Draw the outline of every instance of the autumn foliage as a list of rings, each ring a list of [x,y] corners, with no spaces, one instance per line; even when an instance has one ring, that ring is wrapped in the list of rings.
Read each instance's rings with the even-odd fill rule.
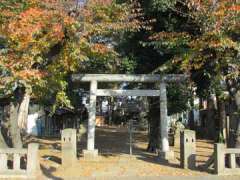
[[[110,0],[90,0],[85,6],[79,7],[76,5],[76,1],[70,0],[66,1],[54,0],[13,0],[11,1],[5,0],[0,1],[0,37],[4,45],[4,49],[0,51],[0,89],[1,95],[8,94],[18,85],[29,87],[33,90],[33,96],[49,98],[55,97],[69,105],[65,92],[67,85],[66,77],[70,73],[83,71],[88,62],[92,63],[92,60],[101,61],[105,63],[106,59],[117,59],[118,55],[110,44],[117,40],[119,33],[129,30],[134,31],[141,28],[141,23],[133,17],[135,17],[131,10],[131,6],[127,6],[127,4],[118,4],[114,1]]]

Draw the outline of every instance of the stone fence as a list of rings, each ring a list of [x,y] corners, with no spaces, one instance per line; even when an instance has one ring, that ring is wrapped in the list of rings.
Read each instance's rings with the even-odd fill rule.
[[[38,159],[38,147],[39,145],[35,143],[32,143],[28,145],[28,149],[24,149],[8,148],[0,149],[0,179],[3,178],[12,178],[16,179],[21,178],[27,179],[25,178],[36,178],[38,170],[40,169],[40,165]]]
[[[187,130],[183,130],[185,131],[180,132],[180,165],[182,168],[189,169],[195,169],[196,167],[196,136],[195,131]]]
[[[76,130],[74,129],[69,129],[71,128],[62,130],[61,142],[62,146],[62,164],[64,168],[71,167],[76,162],[77,158],[77,145]]]
[[[215,155],[214,162],[215,173],[219,175],[239,175],[240,173],[240,168],[237,167],[236,161],[236,155],[239,154],[240,154],[240,149],[232,148],[226,148],[224,144],[223,144],[218,143],[214,145],[214,151]],[[226,166],[226,158],[228,161],[228,166]]]

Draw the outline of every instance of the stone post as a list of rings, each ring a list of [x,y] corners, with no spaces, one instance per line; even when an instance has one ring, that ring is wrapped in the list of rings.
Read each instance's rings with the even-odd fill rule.
[[[195,131],[187,130],[183,130],[185,131],[180,132],[180,157],[181,167],[185,169],[195,169],[196,165],[196,136]]]
[[[73,165],[77,158],[77,145],[76,134],[76,130],[74,129],[66,129],[62,130],[62,136],[61,140],[62,144],[62,165],[65,167],[69,167]]]
[[[236,154],[229,154],[229,164],[230,168],[234,169],[235,167],[236,169]]]
[[[214,143],[214,152],[215,156],[214,159],[214,163],[215,173],[219,175],[219,174],[223,174],[224,173],[225,165],[225,145],[220,143],[216,143],[215,145]]]
[[[16,170],[20,170],[20,158],[21,158],[20,154],[14,153],[13,158],[14,159],[13,162],[13,169]]]
[[[159,133],[160,138],[158,139],[161,139],[160,144],[160,148],[159,157],[165,160],[169,160],[174,159],[174,155],[173,151],[170,151],[168,137],[168,122],[167,105],[167,94],[166,83],[164,82],[160,82],[160,86],[159,84],[160,90],[160,135]]]
[[[27,171],[28,175],[32,177],[32,176],[36,177],[40,168],[38,153],[39,144],[35,143],[31,143],[28,145],[27,162]]]
[[[83,150],[84,157],[87,158],[93,158],[98,155],[98,151],[95,148],[95,130],[96,112],[96,103],[97,95],[96,97],[97,86],[97,82],[96,80],[92,80],[90,86],[90,98],[89,111],[88,128],[87,145],[87,150]]]
[[[80,126],[78,130],[77,137],[77,141],[79,142],[83,140],[83,138],[86,138],[87,128],[87,123],[82,123],[84,124],[80,124]]]
[[[1,161],[0,166],[0,171],[5,171],[8,169],[7,165],[7,161],[8,157],[7,154],[2,153],[1,155],[0,153],[0,163]]]

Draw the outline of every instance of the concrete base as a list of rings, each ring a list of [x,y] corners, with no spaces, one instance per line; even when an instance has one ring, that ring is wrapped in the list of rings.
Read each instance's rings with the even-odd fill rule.
[[[174,152],[170,150],[171,151],[164,152],[160,151],[158,152],[158,156],[160,160],[164,160],[169,161],[170,160],[174,160]]]
[[[84,159],[89,160],[94,160],[98,158],[98,150],[96,149],[94,150],[83,150],[83,155]]]

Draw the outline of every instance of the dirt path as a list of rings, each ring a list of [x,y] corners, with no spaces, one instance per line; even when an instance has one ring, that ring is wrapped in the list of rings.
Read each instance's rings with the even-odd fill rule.
[[[93,162],[86,161],[80,157],[78,161],[70,167],[63,169],[61,166],[61,162],[60,139],[54,139],[49,140],[43,139],[36,140],[41,144],[40,157],[41,168],[45,178],[55,179],[62,178],[69,179],[67,178],[92,177],[102,178],[105,177],[141,177],[139,176],[153,177],[165,175],[172,176],[203,176],[210,175],[205,172],[181,169],[179,165],[179,148],[173,148],[176,156],[176,160],[169,163],[160,162],[158,159],[156,154],[146,152],[145,150],[147,146],[147,134],[143,132],[134,133],[134,139],[135,141],[133,150],[134,156],[129,156],[129,136],[126,128],[107,127],[109,128],[97,128],[96,133],[96,147],[100,153],[100,157]],[[204,163],[209,157],[213,151],[213,143],[205,140],[197,140],[197,164],[199,165]],[[86,146],[86,141],[82,141],[78,146],[79,150]],[[81,157],[81,150],[79,154]]]

